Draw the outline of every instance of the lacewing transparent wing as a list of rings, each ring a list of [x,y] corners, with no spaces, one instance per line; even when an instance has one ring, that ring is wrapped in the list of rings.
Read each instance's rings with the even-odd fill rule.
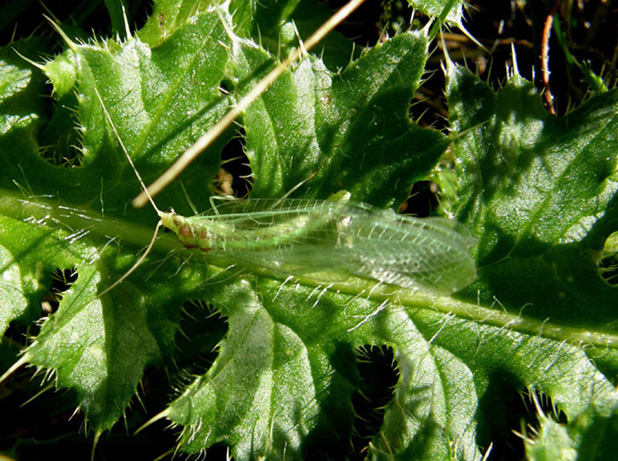
[[[251,199],[243,201],[231,201],[218,206],[216,212],[192,217],[182,217],[173,212],[160,214],[163,226],[175,232],[184,246],[203,250],[210,258],[266,269],[281,277],[300,276],[326,283],[343,281],[353,276],[369,279],[411,289],[420,289],[441,295],[448,295],[466,286],[476,278],[476,268],[468,249],[476,241],[464,226],[456,222],[440,218],[421,219],[397,214],[361,203],[295,199]]]

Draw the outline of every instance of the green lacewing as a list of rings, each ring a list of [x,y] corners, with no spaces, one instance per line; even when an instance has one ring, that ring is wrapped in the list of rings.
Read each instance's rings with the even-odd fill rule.
[[[476,241],[462,224],[443,218],[431,218],[423,219],[401,215],[358,202],[283,198],[232,200],[220,205],[210,213],[186,218],[173,212],[160,212],[161,224],[176,233],[181,243],[188,248],[200,248],[211,259],[265,269],[279,277],[303,277],[325,283],[345,282],[351,277],[358,277],[410,289],[420,289],[440,295],[448,295],[468,285],[476,276],[475,265],[468,248]]]

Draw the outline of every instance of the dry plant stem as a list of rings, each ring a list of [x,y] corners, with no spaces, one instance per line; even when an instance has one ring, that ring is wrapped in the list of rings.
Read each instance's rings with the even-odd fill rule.
[[[554,4],[545,21],[543,30],[542,41],[541,59],[543,83],[545,88],[544,97],[550,114],[555,115],[555,111],[553,105],[553,98],[551,92],[549,78],[550,78],[549,63],[549,43],[554,17],[560,5],[560,0],[555,0]]]
[[[295,62],[299,60],[304,54],[319,42],[358,7],[362,4],[365,0],[351,0],[328,20],[310,37],[295,50],[280,64],[267,75],[221,119],[205,134],[188,149],[184,152],[182,156],[151,185],[144,191],[135,198],[132,203],[134,207],[142,207],[147,203],[149,194],[152,198],[170,183],[202,152],[216,140],[234,121],[240,115],[258,98],[269,89],[272,84]]]

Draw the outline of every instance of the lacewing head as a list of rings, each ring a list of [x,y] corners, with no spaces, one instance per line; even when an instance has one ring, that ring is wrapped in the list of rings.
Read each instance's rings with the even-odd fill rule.
[[[189,249],[198,248],[203,251],[208,253],[212,248],[212,243],[208,231],[204,228],[196,228],[194,224],[190,223],[188,218],[178,215],[175,211],[171,210],[172,211],[160,213],[161,224],[164,228],[173,232],[177,235],[179,240],[184,247]]]

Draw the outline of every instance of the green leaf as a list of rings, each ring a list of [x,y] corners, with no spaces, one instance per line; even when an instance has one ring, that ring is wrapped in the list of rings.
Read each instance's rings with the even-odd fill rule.
[[[249,38],[274,55],[286,55],[299,45],[302,40],[307,38],[321,26],[332,14],[332,10],[323,2],[293,0],[285,2],[273,0],[267,0],[259,3],[243,0],[235,0],[230,7],[234,14],[232,19],[235,25],[234,32],[239,36]],[[318,55],[327,67],[332,70],[345,68],[352,59],[359,56],[360,47],[338,33],[334,30],[317,45],[317,51],[313,53]]]
[[[441,22],[445,22],[451,25],[458,26],[462,24],[463,15],[462,10],[462,4],[465,3],[461,0],[408,0],[408,2],[413,8],[422,12],[427,15],[440,18]]]
[[[302,191],[303,196],[325,198],[342,188],[351,192],[353,199],[383,206],[403,202],[415,181],[424,178],[446,147],[448,140],[436,131],[421,129],[412,124],[407,113],[414,88],[409,82],[419,82],[423,70],[421,57],[426,54],[427,42],[424,36],[408,34],[398,36],[379,47],[372,49],[338,75],[333,76],[319,61],[307,60],[300,64],[293,74],[282,77],[268,94],[250,108],[244,118],[247,156],[251,162],[255,182],[253,197],[279,197],[315,173],[314,177]],[[256,49],[242,48],[243,54],[233,60],[251,70],[257,67]],[[266,182],[260,178],[274,178]]]
[[[533,460],[570,459],[580,459],[584,457],[590,459],[611,459],[615,454],[616,401],[613,397],[593,402],[588,409],[572,420],[567,424],[560,424],[553,419],[543,414],[540,414],[541,428],[539,432],[526,440],[526,448],[529,458]]]
[[[230,328],[213,367],[170,407],[170,418],[184,425],[186,434],[196,431],[197,424],[213,419],[212,406],[230,405],[234,409],[225,425],[217,415],[218,429],[207,443],[183,439],[181,449],[201,452],[211,441],[234,440],[236,453],[274,455],[286,449],[300,457],[303,437],[312,432],[320,442],[341,429],[334,421],[344,421],[348,435],[352,429],[351,397],[357,387],[338,371],[353,376],[353,345],[343,344],[345,369],[333,362],[340,352],[331,339],[362,323],[363,316],[383,310],[374,300],[354,300],[363,288],[349,285],[350,294],[322,293],[303,283],[281,287],[282,281],[248,273],[236,274],[206,265],[201,257],[177,247],[174,257],[161,260],[173,244],[170,237],[158,240],[148,260],[110,293],[103,292],[136,262],[136,250],[147,245],[155,220],[151,210],[131,210],[125,206],[140,188],[122,152],[124,145],[146,182],[154,178],[203,132],[274,63],[273,57],[248,40],[230,35],[225,13],[213,11],[184,20],[154,47],[133,37],[122,43],[69,44],[71,49],[42,67],[57,88],[54,120],[68,116],[61,104],[75,81],[72,115],[76,116],[81,146],[69,168],[51,165],[39,156],[37,141],[44,112],[33,95],[41,90],[41,76],[26,62],[17,60],[32,93],[23,92],[24,85],[6,90],[33,114],[20,125],[8,125],[2,135],[4,169],[0,180],[5,198],[1,210],[8,223],[1,243],[7,247],[7,278],[10,283],[21,273],[23,287],[14,293],[29,300],[30,319],[40,315],[38,307],[55,270],[74,269],[78,276],[21,360],[53,372],[59,386],[76,390],[80,405],[96,434],[112,427],[127,406],[146,367],[171,360],[184,301],[203,298],[226,316]],[[331,74],[317,58],[309,58],[275,85],[269,94],[248,110],[242,122],[246,132],[246,147],[255,179],[254,195],[278,197],[317,171],[316,177],[303,189],[304,196],[326,197],[344,187],[356,197],[379,205],[403,201],[414,179],[426,176],[446,147],[447,139],[436,131],[419,129],[409,122],[407,108],[423,69],[428,41],[419,34],[400,36],[367,53],[340,74]],[[205,209],[224,139],[207,151],[175,185],[156,198],[160,207],[172,205],[181,212],[191,213],[187,197],[201,209]],[[269,442],[268,430],[251,435],[252,427],[268,428],[273,414],[287,415],[280,423],[280,434]],[[202,385],[214,377],[227,391],[201,402]],[[27,271],[38,274],[37,295],[25,284]],[[254,399],[271,394],[277,405],[275,414],[266,402],[254,406]],[[4,320],[5,326],[25,309],[22,299]],[[231,98],[217,90],[222,81],[233,85]],[[328,334],[323,328],[335,314],[339,319]],[[326,402],[322,396],[333,392],[345,399]],[[313,325],[314,339],[300,332]],[[337,306],[349,303],[353,317]],[[351,164],[345,159],[353,156],[364,161]],[[249,412],[253,415],[239,421],[237,415]],[[305,401],[295,401],[302,389]],[[368,341],[359,336],[357,347]]]
[[[202,12],[206,11],[209,8],[200,1],[192,0],[160,0],[154,3],[152,13],[144,27],[138,31],[138,37],[144,42],[154,48],[166,41],[177,30]]]
[[[618,92],[613,91],[594,98],[562,118],[551,117],[544,109],[532,85],[515,72],[498,94],[466,70],[451,66],[448,72],[448,96],[452,123],[463,135],[457,140],[454,152],[457,162],[460,193],[458,216],[480,238],[477,252],[479,275],[477,282],[468,288],[465,297],[487,307],[497,306],[512,318],[509,328],[586,346],[581,350],[546,344],[538,349],[537,356],[552,357],[547,369],[539,363],[527,370],[512,370],[521,382],[551,397],[554,406],[565,413],[569,421],[575,421],[588,411],[589,406],[602,405],[606,414],[613,415],[615,410],[609,403],[614,388],[605,376],[615,377],[617,334],[614,318],[615,288],[602,280],[598,265],[605,242],[618,228],[616,201],[616,157],[610,150],[616,140]],[[556,451],[568,453],[576,443],[554,439]],[[546,422],[540,438],[553,437],[555,424]],[[511,357],[505,350],[499,349],[502,356]]]
[[[492,303],[496,298],[506,310],[518,315],[525,305],[525,316],[539,320],[550,318],[553,323],[579,327],[588,331],[615,335],[616,329],[606,321],[614,306],[614,288],[605,283],[598,273],[598,261],[606,240],[618,227],[614,196],[618,186],[615,176],[617,160],[608,149],[616,139],[618,120],[615,114],[617,94],[613,92],[600,96],[562,118],[553,118],[546,113],[531,85],[516,74],[497,96],[487,86],[465,71],[453,68],[450,74],[449,97],[453,110],[453,120],[459,130],[471,130],[457,143],[461,186],[468,193],[460,203],[459,216],[479,237],[478,253],[479,271],[483,274],[476,285],[485,303]]]
[[[358,364],[367,345],[392,349],[397,382],[362,452],[372,459],[481,459],[492,445],[497,451],[508,443],[510,402],[526,391],[541,393],[567,418],[568,427],[541,418],[535,445],[539,453],[577,453],[592,459],[595,447],[612,441],[618,336],[615,330],[613,290],[599,275],[598,263],[607,240],[617,228],[615,186],[616,91],[607,92],[562,118],[548,117],[531,85],[515,74],[499,93],[461,69],[449,66],[447,93],[454,132],[452,139],[409,122],[408,106],[424,70],[429,39],[422,33],[401,34],[367,51],[337,74],[312,55],[288,73],[238,121],[245,134],[229,131],[156,199],[158,208],[173,207],[183,215],[208,208],[224,144],[240,135],[251,167],[254,197],[280,197],[298,185],[295,195],[323,199],[342,189],[377,207],[401,204],[415,180],[431,177],[444,186],[444,208],[468,226],[479,241],[474,250],[480,271],[476,283],[449,298],[390,287],[375,287],[362,280],[337,281],[326,287],[301,277],[285,281],[258,270],[210,265],[206,255],[182,248],[172,236],[160,236],[142,265],[109,292],[104,291],[130,271],[150,241],[157,217],[151,209],[133,210],[128,203],[141,189],[123,151],[124,145],[146,182],[153,180],[275,64],[274,39],[285,31],[270,23],[267,49],[257,44],[248,4],[236,3],[230,10],[201,8],[199,2],[159,1],[145,27],[127,40],[66,44],[70,48],[37,69],[8,48],[0,49],[0,328],[37,325],[19,360],[46,371],[59,387],[71,389],[95,435],[111,428],[127,410],[147,367],[172,370],[168,391],[179,388],[167,407],[149,409],[178,425],[179,450],[198,454],[217,444],[227,444],[235,458],[298,459],[321,456],[342,459],[358,455],[349,448],[358,424],[356,400],[362,388]],[[56,273],[69,270],[77,273],[52,315],[41,311]],[[227,325],[210,318],[187,330],[188,302],[206,303]],[[13,44],[25,57],[36,61],[42,45],[28,41]],[[277,17],[289,22],[297,10],[295,2],[277,5]],[[46,77],[52,82],[53,106],[44,98]],[[215,344],[217,354],[212,363],[199,361]],[[193,374],[182,381],[175,362]],[[528,454],[535,455],[528,435]]]
[[[139,248],[151,238],[152,226],[145,228],[136,223],[152,211],[123,215],[128,198],[139,189],[106,119],[94,89],[102,94],[127,147],[135,154],[136,165],[141,168],[140,156],[154,151],[150,170],[160,162],[169,163],[169,159],[191,143],[204,127],[220,117],[226,105],[216,88],[228,56],[223,44],[227,37],[218,16],[205,16],[192,24],[186,24],[174,37],[154,51],[134,38],[121,46],[114,43],[73,46],[73,53],[59,57],[64,62],[73,55],[73,68],[48,64],[44,69],[54,75],[54,82],[78,78],[76,113],[81,125],[79,130],[83,145],[79,152],[80,168],[55,167],[40,158],[35,142],[42,111],[33,95],[41,91],[41,75],[33,79],[31,67],[7,48],[8,63],[17,62],[22,74],[10,67],[7,73],[16,83],[7,89],[4,130],[1,140],[4,168],[0,182],[4,188],[2,208],[7,220],[2,243],[9,251],[2,253],[10,275],[21,269],[23,291],[29,300],[30,319],[40,317],[40,303],[49,287],[54,269],[75,268],[79,277],[23,357],[26,362],[55,371],[58,385],[76,390],[82,407],[97,434],[109,428],[117,421],[134,393],[145,367],[172,355],[182,301],[187,299],[187,287],[182,281],[145,273],[151,284],[159,284],[156,292],[148,293],[148,283],[128,281],[98,300],[94,295],[119,278],[135,261],[131,243]],[[203,190],[205,181],[203,174],[184,177],[187,190]],[[21,313],[20,303],[12,306],[13,314],[3,315],[3,328]],[[111,238],[123,239],[122,249],[109,244]],[[41,196],[55,197],[56,201],[44,201]],[[193,80],[205,84],[192,89]],[[20,195],[15,189],[16,184],[26,194]],[[29,224],[21,222],[24,218],[34,221]],[[141,170],[148,178],[148,167]],[[5,280],[13,286],[12,276]],[[212,45],[204,52],[204,43]],[[185,198],[181,188],[178,196]]]

